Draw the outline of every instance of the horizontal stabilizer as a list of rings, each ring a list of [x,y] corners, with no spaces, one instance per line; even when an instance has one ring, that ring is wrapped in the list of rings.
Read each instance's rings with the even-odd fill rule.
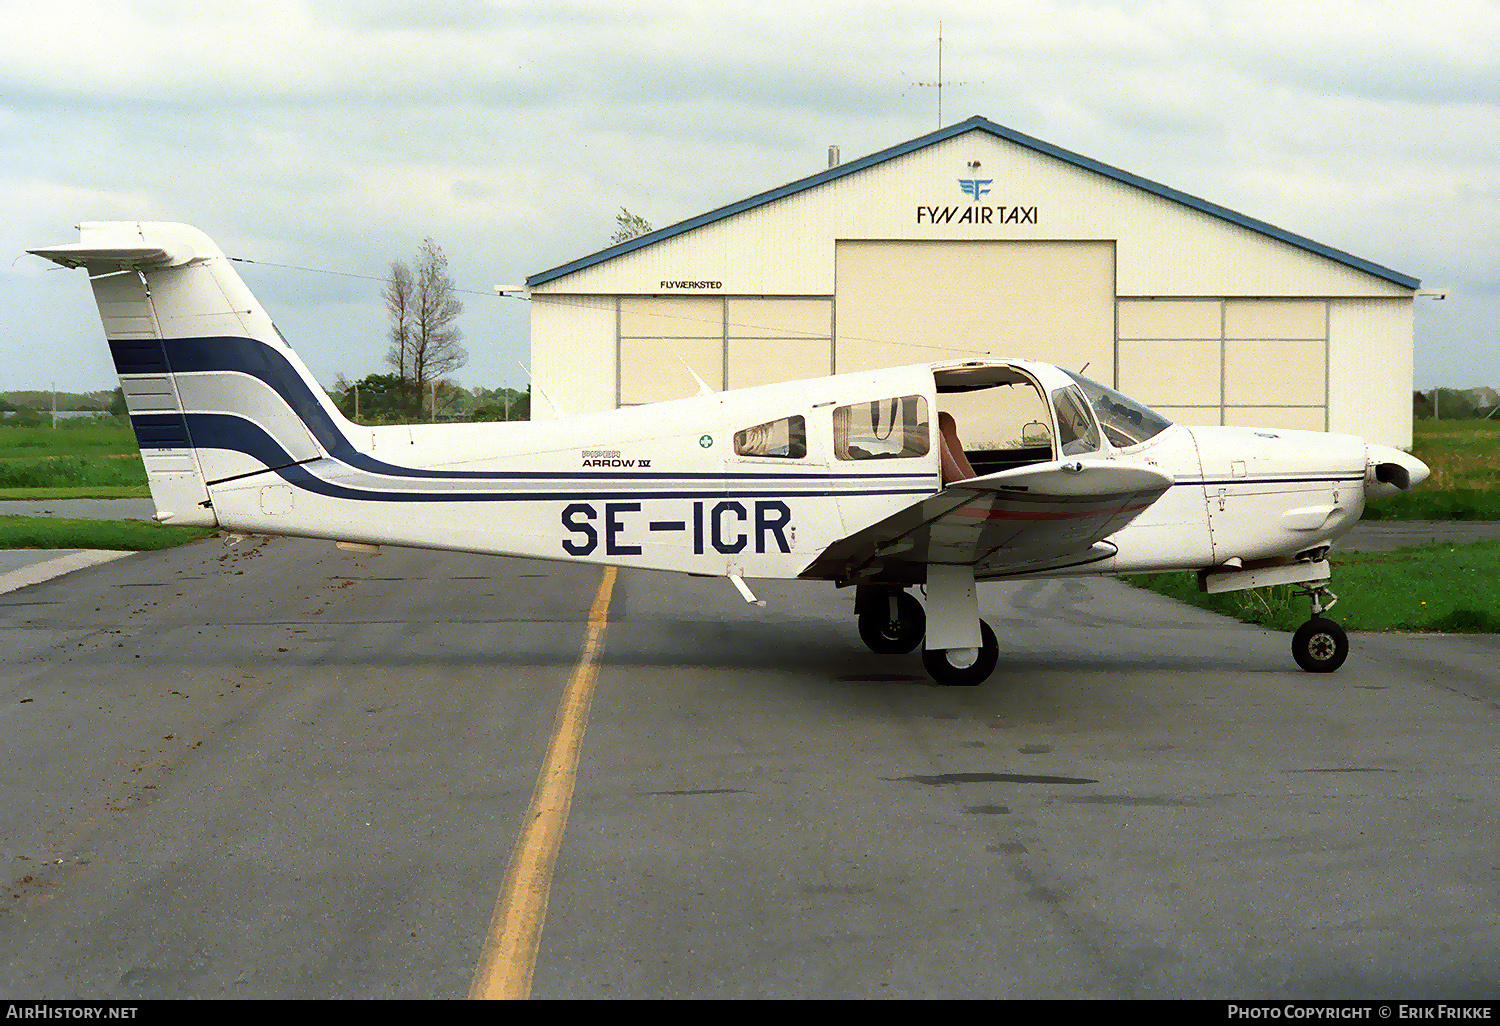
[[[33,254],[68,267],[109,267],[132,268],[181,266],[195,260],[219,254],[217,248],[198,232],[176,225],[145,222],[85,222],[79,226],[81,242],[28,250]],[[199,241],[209,246],[205,252]]]

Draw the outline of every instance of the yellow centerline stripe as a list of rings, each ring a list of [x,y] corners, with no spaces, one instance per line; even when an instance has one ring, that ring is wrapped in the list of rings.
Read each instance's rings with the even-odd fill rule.
[[[597,671],[597,658],[606,624],[617,568],[608,565],[590,611],[588,635],[578,664],[560,703],[556,727],[541,768],[523,829],[516,842],[469,993],[469,999],[524,999],[529,997],[536,956],[544,924],[554,865],[566,823],[576,779],[577,764]]]

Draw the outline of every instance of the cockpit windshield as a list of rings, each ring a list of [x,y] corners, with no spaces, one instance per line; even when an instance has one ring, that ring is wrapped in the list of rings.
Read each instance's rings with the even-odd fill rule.
[[[1103,431],[1113,446],[1123,448],[1138,444],[1156,436],[1171,426],[1171,421],[1124,395],[1078,374],[1064,370],[1081,388],[1089,401]]]

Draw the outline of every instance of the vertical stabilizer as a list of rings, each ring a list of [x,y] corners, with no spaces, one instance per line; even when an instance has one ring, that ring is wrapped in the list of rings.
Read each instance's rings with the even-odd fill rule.
[[[216,527],[211,493],[215,483],[271,471],[351,449],[344,420],[290,348],[218,247],[197,229],[171,223],[95,222],[80,224],[81,242],[30,251],[62,265],[86,268],[142,454],[159,521]]]

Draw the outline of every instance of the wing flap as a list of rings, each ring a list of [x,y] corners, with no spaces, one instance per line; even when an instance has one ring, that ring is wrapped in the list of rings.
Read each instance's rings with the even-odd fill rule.
[[[926,566],[933,563],[974,566],[977,578],[1032,572],[1105,559],[1115,550],[1102,540],[1121,529],[1148,507],[1175,482],[1171,476],[1152,467],[1109,460],[1048,462],[961,481],[829,546],[800,576],[810,578],[916,584],[926,578]]]

